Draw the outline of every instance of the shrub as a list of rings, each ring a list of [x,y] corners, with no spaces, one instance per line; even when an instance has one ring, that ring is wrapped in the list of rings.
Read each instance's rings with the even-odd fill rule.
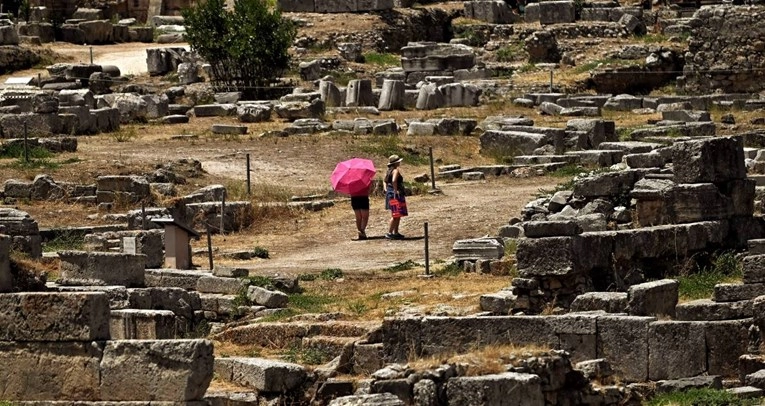
[[[211,65],[214,87],[218,90],[240,90],[250,98],[266,92],[262,88],[270,85],[289,68],[291,59],[288,51],[296,34],[296,29],[291,20],[284,19],[278,9],[271,10],[265,0],[236,0],[232,11],[225,9],[225,0],[205,0],[194,7],[183,10],[184,23],[186,28],[185,38],[193,50]]]
[[[398,55],[393,54],[389,53],[383,53],[371,52],[364,54],[365,63],[381,66],[398,66],[400,63],[400,59]]]
[[[319,278],[323,280],[334,280],[339,279],[343,277],[343,271],[337,268],[329,268],[324,270],[320,273]]]

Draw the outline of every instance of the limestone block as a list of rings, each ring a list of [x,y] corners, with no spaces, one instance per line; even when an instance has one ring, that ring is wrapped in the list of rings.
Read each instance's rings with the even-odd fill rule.
[[[516,22],[519,18],[504,1],[466,1],[464,4],[464,10],[466,18],[469,18],[494,24],[510,24]]]
[[[178,65],[183,62],[181,56],[185,50],[184,48],[151,48],[146,50],[147,54],[147,63],[148,71],[151,76],[158,76],[177,71]]]
[[[571,362],[576,362],[597,358],[597,320],[599,316],[591,314],[582,314],[570,313],[565,315],[556,317],[550,319],[553,331],[558,337],[560,341],[560,349],[569,352]]]
[[[393,110],[403,110],[405,106],[405,85],[403,81],[386,79],[383,82],[378,109],[382,111]]]
[[[539,3],[539,20],[542,25],[548,24],[571,23],[575,21],[575,6],[573,1],[545,1]]]
[[[200,105],[194,106],[194,115],[197,117],[214,117],[212,116],[222,117],[229,116],[235,114],[237,110],[237,106],[234,104],[211,104],[209,105]]]
[[[450,83],[439,86],[438,89],[443,96],[444,101],[443,105],[446,107],[463,107],[478,106],[480,95],[483,93],[481,89],[474,85],[458,83]]]
[[[743,277],[742,279],[743,283],[761,283],[765,282],[765,255],[759,254],[761,255],[749,255],[743,258],[741,262],[743,273]]]
[[[715,285],[713,295],[713,300],[717,302],[732,302],[753,299],[760,296],[765,295],[765,283],[740,284],[732,283],[723,283]]]
[[[177,316],[182,317],[188,320],[192,320],[194,316],[194,311],[202,309],[201,299],[199,293],[179,288],[136,288],[127,290],[130,307],[134,309],[157,310],[170,310]]]
[[[630,286],[628,290],[628,310],[630,315],[637,316],[675,316],[675,310],[678,300],[679,281],[671,279],[664,279]]]
[[[718,137],[713,139],[679,142],[674,144],[672,158],[674,165],[675,183],[702,183],[706,182],[719,183],[737,179],[744,179],[746,175],[746,168],[744,163],[743,144],[743,137]]]
[[[707,373],[711,375],[732,376],[736,376],[738,372],[738,361],[741,355],[746,353],[749,340],[748,335],[748,328],[752,323],[752,319],[744,319],[740,320],[718,321],[710,321],[704,322],[705,334],[705,339],[707,350],[706,356],[707,360]]]
[[[334,399],[329,403],[329,406],[403,406],[407,404],[391,393],[379,393],[377,394],[369,394],[345,396]]]
[[[458,240],[453,244],[452,253],[457,261],[463,260],[494,259],[500,259],[504,254],[504,244],[494,238],[477,238],[479,239]]]
[[[506,373],[468,377],[460,377],[449,379],[446,386],[447,397],[450,405],[484,404],[489,405],[526,406],[545,405],[544,396],[541,389],[541,380],[538,375],[510,372]]]
[[[26,292],[0,295],[0,341],[88,341],[109,339],[109,305],[108,296],[103,293],[73,293]]]
[[[744,381],[745,384],[754,387],[761,389],[765,389],[765,368],[758,371],[747,375],[746,374]]]
[[[428,119],[426,123],[431,123],[435,125],[435,134],[438,135],[448,136],[455,135],[463,135],[465,136],[470,135],[477,125],[477,121],[473,119],[461,118],[440,118],[436,119]]]
[[[626,313],[628,304],[628,294],[623,292],[589,292],[578,295],[571,304],[571,311],[579,312],[590,311],[604,311],[607,313]]]
[[[160,288],[164,287],[169,288],[181,288],[185,290],[195,290],[196,288],[198,279],[209,274],[196,271],[165,269],[147,269],[145,272],[145,282],[147,287],[156,287]]]
[[[260,358],[249,358],[233,357],[215,359],[215,370],[225,380],[264,392],[288,392],[300,386],[306,378],[306,370],[300,365]]]
[[[201,293],[214,293],[236,295],[245,290],[249,284],[249,281],[245,279],[229,278],[210,276],[203,276],[197,280],[196,290]]]
[[[59,252],[61,276],[59,283],[63,285],[119,285],[131,287],[144,286],[145,255],[130,255],[118,253],[102,252],[66,251]]]
[[[684,122],[707,122],[712,121],[709,111],[674,110],[669,111],[662,111],[662,120]]]
[[[286,307],[288,300],[288,296],[282,292],[270,290],[256,286],[250,286],[247,290],[247,295],[254,303],[271,308],[279,308]]]
[[[560,220],[556,221],[531,221],[523,223],[524,233],[525,237],[532,238],[567,236],[574,236],[582,233],[582,228],[577,222],[570,220]]]
[[[165,310],[146,310],[127,309],[123,310],[111,310],[110,326],[111,338],[115,340],[139,339],[140,340],[173,339],[179,335],[177,330],[175,314],[171,311]]]
[[[638,179],[635,171],[628,170],[616,172],[606,173],[582,179],[580,182],[577,182],[574,188],[574,195],[585,197],[614,196],[632,189]]]
[[[42,401],[59,400],[94,401],[101,400],[100,391],[100,362],[102,357],[103,345],[96,342],[50,342],[32,343],[0,341],[0,374],[0,392],[5,401]]]
[[[416,136],[427,136],[434,135],[435,131],[435,124],[426,122],[410,122],[407,131],[407,135]]]
[[[749,300],[732,302],[715,302],[710,299],[700,299],[677,304],[675,311],[675,319],[683,321],[716,321],[723,320],[742,319],[752,317],[753,313],[753,301]]]
[[[696,388],[696,389],[707,388],[722,390],[722,377],[714,375],[716,376],[699,376],[659,381],[656,387],[656,393],[681,392]]]
[[[384,366],[384,360],[383,345],[379,343],[373,344],[357,343],[354,345],[353,358],[353,373],[361,375],[368,375]]]
[[[3,293],[11,291],[13,287],[13,277],[10,270],[10,266],[9,255],[12,241],[10,236],[4,235],[0,235],[0,293]]]
[[[550,137],[543,134],[529,132],[515,131],[487,130],[480,137],[481,153],[487,153],[494,151],[501,153],[507,153],[507,155],[530,154],[536,149],[541,147],[547,144],[551,141]]]
[[[242,135],[247,133],[248,127],[244,125],[239,125],[217,124],[213,124],[211,127],[211,133],[215,134],[234,135]]]
[[[322,80],[319,84],[319,92],[321,96],[321,100],[324,101],[326,107],[339,107],[343,104],[344,100],[338,87],[334,83],[330,81]]]
[[[349,82],[346,91],[345,105],[350,107],[367,106],[375,106],[375,98],[372,91],[372,84],[370,79],[354,79]]]
[[[182,401],[201,400],[213,376],[213,343],[206,340],[116,340],[106,342],[100,367],[101,371],[101,396],[102,400],[135,401]]]
[[[513,294],[511,290],[503,290],[496,293],[481,295],[479,302],[480,308],[483,311],[487,311],[497,315],[508,314],[513,310],[517,297]]]
[[[371,11],[388,10],[394,8],[394,0],[357,0],[357,11],[361,12],[366,11]]]
[[[706,350],[704,323],[700,322],[668,321],[657,321],[649,324],[648,343],[650,349],[648,361],[649,380],[674,379],[699,375],[707,371]]]
[[[597,343],[597,356],[608,359],[612,364],[616,373],[624,380],[641,382],[648,379],[649,351],[648,339],[649,333],[649,324],[656,319],[651,317],[621,316],[604,316],[598,318]],[[649,353],[654,354],[653,350]]]
[[[416,105],[417,110],[433,110],[444,106],[445,102],[443,94],[439,89],[436,84],[430,83],[420,87]]]
[[[299,119],[314,118],[322,118],[325,112],[325,103],[320,99],[315,99],[310,102],[286,102],[275,105],[274,110],[279,117],[292,121]]]
[[[549,276],[562,276],[574,274],[578,272],[578,268],[575,262],[574,246],[572,237],[549,237],[545,238],[525,238],[519,239],[517,247],[516,256],[520,277]]]

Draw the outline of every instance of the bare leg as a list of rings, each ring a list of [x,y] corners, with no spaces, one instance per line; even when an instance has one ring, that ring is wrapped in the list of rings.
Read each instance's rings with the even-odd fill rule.
[[[358,210],[361,214],[360,225],[360,232],[365,233],[365,230],[367,226],[369,218],[369,210]]]
[[[394,234],[398,233],[400,221],[400,218],[391,218],[389,225],[389,233]]]
[[[363,219],[363,215],[362,210],[354,210],[355,217],[357,229],[359,233],[362,233],[364,229],[362,226]]]

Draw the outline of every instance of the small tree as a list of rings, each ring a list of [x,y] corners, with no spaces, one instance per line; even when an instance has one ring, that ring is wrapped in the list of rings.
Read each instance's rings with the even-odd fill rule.
[[[248,95],[259,95],[261,90],[273,84],[282,73],[289,68],[290,58],[288,51],[296,34],[296,30],[291,21],[283,18],[277,9],[270,10],[265,0],[236,0],[233,10],[226,10],[224,0],[204,0],[195,7],[183,10],[184,23],[186,27],[186,38],[192,49],[212,66],[213,84],[216,90],[240,91]]]

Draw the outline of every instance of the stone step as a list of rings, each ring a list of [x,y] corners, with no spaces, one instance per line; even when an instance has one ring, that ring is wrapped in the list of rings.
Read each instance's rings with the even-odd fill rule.
[[[109,311],[107,294],[100,292],[24,292],[0,294],[0,327],[0,341],[96,341],[109,339]]]
[[[753,239],[747,241],[748,253],[751,255],[756,255],[765,254],[765,239]],[[764,179],[765,181],[765,176]]]
[[[675,319],[682,321],[706,321],[743,319],[752,317],[753,313],[752,300],[728,302],[716,302],[709,299],[700,299],[678,304],[675,309],[676,312]]]
[[[737,387],[725,389],[730,393],[741,399],[759,398],[763,396],[763,390],[752,386],[743,386],[741,387]]]
[[[127,288],[123,286],[60,286],[53,282],[50,282],[45,285],[47,289],[58,292],[102,292],[106,293],[109,301],[109,305],[111,310],[125,309],[130,307],[130,303]]]
[[[247,133],[248,127],[244,125],[237,125],[217,124],[213,124],[210,131],[214,134],[231,135],[242,135]]]
[[[485,294],[481,296],[479,301],[481,310],[490,312],[494,314],[503,315],[509,314],[514,308],[516,303],[517,297],[513,294],[511,290],[502,290],[498,292],[490,294]]]
[[[214,293],[228,295],[236,295],[245,291],[249,285],[249,280],[244,279],[223,277],[209,276],[202,276],[197,281],[196,290],[201,293]]]
[[[602,167],[610,166],[621,162],[624,152],[620,150],[601,150],[570,151],[565,153],[568,155],[577,157],[581,164],[594,165]]]
[[[664,146],[663,144],[635,141],[623,141],[621,142],[604,142],[598,145],[598,149],[607,150],[619,150],[627,154],[647,153]]]
[[[571,304],[571,312],[602,311],[608,313],[626,313],[628,306],[628,294],[625,292],[589,292],[578,295]]]
[[[256,345],[280,348],[301,344],[303,337],[318,336],[349,337],[364,337],[379,328],[380,324],[376,322],[358,322],[329,321],[325,322],[297,322],[289,323],[269,322],[255,323],[248,325],[231,328],[214,336],[216,340],[230,342],[240,345]]]
[[[513,163],[517,165],[533,165],[538,164],[557,163],[561,162],[570,164],[578,162],[578,157],[570,155],[522,155],[520,156],[515,156],[513,159]]]
[[[175,287],[190,290],[195,290],[199,279],[206,276],[212,276],[212,273],[199,271],[170,269],[145,269],[145,281],[147,287]]]
[[[744,284],[761,283],[765,282],[765,254],[760,254],[758,255],[750,255],[743,258],[741,262],[743,274],[742,280]]]
[[[62,285],[118,285],[130,287],[145,287],[144,261],[146,256],[106,252],[66,251],[58,251],[59,256],[61,273],[58,283]]]
[[[176,321],[176,316],[172,311],[166,310],[152,310],[124,309],[124,310],[111,310],[110,329],[111,339],[172,339],[179,338],[179,330]]]
[[[319,336],[314,336],[304,337],[302,340],[302,349],[305,350],[309,349],[314,350],[326,356],[327,361],[342,355],[345,350],[349,352],[347,359],[351,359],[353,348],[353,344],[364,339],[361,337],[342,337],[317,335]]]
[[[240,386],[254,389],[261,392],[287,392],[300,386],[306,378],[306,370],[300,365],[260,358],[234,357],[230,358],[219,358],[215,359],[214,369],[216,376],[225,381],[234,383]]]
[[[732,302],[753,299],[759,296],[765,295],[765,283],[742,284],[724,283],[722,284],[718,284],[714,287],[713,300],[716,302]]]

